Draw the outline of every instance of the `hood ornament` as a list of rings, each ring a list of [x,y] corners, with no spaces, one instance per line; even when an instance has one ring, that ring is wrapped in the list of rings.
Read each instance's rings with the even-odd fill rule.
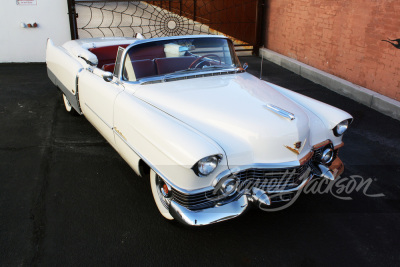
[[[292,121],[293,120],[295,119],[295,115],[294,114],[276,106],[271,104],[265,104],[264,107],[283,117],[288,119]]]
[[[296,142],[293,146],[294,147],[292,147],[285,145],[285,147],[294,153],[298,155],[299,155],[303,148],[306,142],[306,139],[303,143],[300,141]]]

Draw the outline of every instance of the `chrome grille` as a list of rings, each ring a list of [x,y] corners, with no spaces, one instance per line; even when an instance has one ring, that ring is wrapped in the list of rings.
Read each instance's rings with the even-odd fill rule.
[[[303,180],[307,178],[307,171],[311,169],[308,163],[297,167],[276,169],[264,169],[254,168],[248,169],[235,173],[234,175],[239,181],[239,189],[242,189],[256,187],[261,189],[265,191],[270,191],[287,190],[295,188],[300,185]]]
[[[215,205],[215,201],[212,199],[216,197],[213,193],[214,190],[206,191],[201,193],[193,194],[185,194],[173,189],[172,192],[172,200],[173,200],[179,204],[191,210],[196,210],[203,209],[211,207]]]
[[[314,149],[314,153],[312,159],[315,162],[319,162],[321,158],[324,147],[320,147],[322,148],[319,148],[315,150]]]

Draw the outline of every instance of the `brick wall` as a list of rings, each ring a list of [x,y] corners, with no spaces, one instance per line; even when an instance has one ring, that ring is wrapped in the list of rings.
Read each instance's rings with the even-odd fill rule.
[[[400,100],[400,50],[388,43],[380,40],[387,39],[400,39],[400,0],[267,0],[267,28],[265,44],[267,48],[300,61],[324,71],[397,100]]]

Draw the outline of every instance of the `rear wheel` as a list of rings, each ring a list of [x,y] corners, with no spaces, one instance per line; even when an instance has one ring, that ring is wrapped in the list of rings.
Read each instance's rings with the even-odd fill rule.
[[[157,207],[160,212],[162,216],[169,220],[173,220],[173,218],[170,214],[168,208],[169,202],[170,200],[166,196],[171,193],[168,188],[168,185],[164,183],[164,182],[152,169],[150,172],[150,181],[152,193]]]
[[[63,99],[66,111],[72,115],[78,114],[77,113],[70,103],[66,96],[65,95],[64,93],[63,95]]]

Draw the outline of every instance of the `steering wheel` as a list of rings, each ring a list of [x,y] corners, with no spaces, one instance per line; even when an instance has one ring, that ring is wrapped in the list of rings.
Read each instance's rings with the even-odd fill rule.
[[[218,55],[214,54],[207,54],[205,55],[200,57],[194,60],[189,67],[190,70],[195,64],[195,68],[194,66],[195,69],[204,61],[200,61],[206,57],[214,57],[218,59],[219,63],[218,65],[221,65],[221,59]],[[210,65],[211,67],[211,64]]]

